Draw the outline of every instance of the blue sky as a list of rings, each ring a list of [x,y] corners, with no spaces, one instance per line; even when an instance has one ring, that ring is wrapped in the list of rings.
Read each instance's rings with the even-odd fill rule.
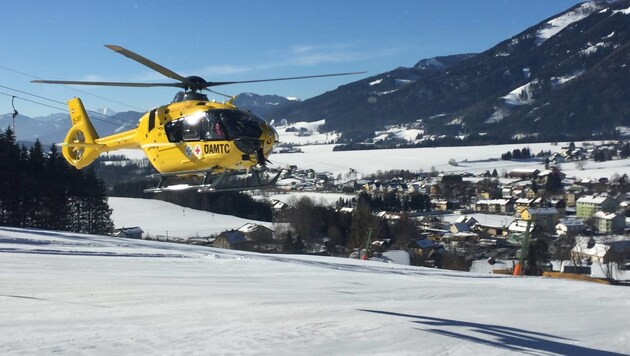
[[[135,62],[106,48],[104,44],[116,44],[136,52],[182,75],[199,75],[210,81],[243,80],[367,70],[365,75],[271,83],[225,86],[214,89],[230,94],[248,91],[264,94],[275,94],[306,99],[334,89],[340,85],[391,70],[399,66],[412,66],[421,59],[444,55],[483,51],[539,22],[580,2],[573,0],[397,0],[382,1],[364,0],[311,1],[289,0],[249,1],[241,0],[219,1],[133,1],[119,0],[97,1],[68,0],[52,1],[21,0],[1,2],[2,24],[0,67],[0,92],[41,102],[47,101],[7,89],[8,87],[63,102],[75,96],[80,96],[89,109],[108,107],[116,111],[145,110],[169,102],[176,92],[175,88],[132,88],[66,87],[30,83],[31,79],[99,80],[108,81],[172,81]],[[60,111],[16,99],[17,108],[23,115],[34,116]],[[11,112],[11,97],[0,94],[0,114]],[[48,103],[53,106],[63,108],[62,104]]]

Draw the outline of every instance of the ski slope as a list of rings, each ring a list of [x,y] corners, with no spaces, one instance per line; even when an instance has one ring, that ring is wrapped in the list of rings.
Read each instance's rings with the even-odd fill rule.
[[[288,255],[266,255],[185,245],[46,231],[0,227],[0,354],[79,354],[102,355],[122,354],[317,355],[523,355],[603,355],[630,354],[630,331],[627,320],[630,313],[630,288],[532,277],[518,278],[457,272],[338,258]]]

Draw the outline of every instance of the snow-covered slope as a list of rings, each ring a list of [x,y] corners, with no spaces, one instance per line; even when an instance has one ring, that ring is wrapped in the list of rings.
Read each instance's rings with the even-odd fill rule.
[[[236,229],[248,223],[252,222],[272,228],[272,223],[250,220],[227,215],[219,214],[187,208],[163,201],[152,199],[138,199],[110,197],[108,201],[109,205],[112,210],[112,219],[116,228],[140,226],[146,234],[154,236],[177,237],[182,238],[215,236],[224,231]]]
[[[329,355],[333,354],[430,355],[495,355],[518,354],[549,355],[609,355],[630,353],[630,332],[627,327],[630,289],[582,282],[469,274],[367,261],[320,257],[257,254],[185,245],[0,227],[0,354],[86,354],[95,355],[130,354]]]

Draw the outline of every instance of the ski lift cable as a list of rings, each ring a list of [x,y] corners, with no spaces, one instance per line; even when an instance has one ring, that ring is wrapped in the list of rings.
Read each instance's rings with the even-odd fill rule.
[[[55,85],[82,93],[98,98],[115,103],[125,106],[132,109],[142,111],[146,111],[146,110],[112,99],[95,94],[89,92],[84,90],[78,89],[74,87],[66,85],[60,84],[55,84]],[[35,76],[1,65],[0,64],[0,69],[3,69],[9,71],[34,79],[38,80],[43,78]]]
[[[65,103],[52,99],[13,88],[0,84],[0,87],[14,91],[20,93],[28,95],[62,105],[67,105]],[[136,124],[133,122],[127,121],[114,116],[109,115],[95,111],[86,109],[86,111],[92,113],[107,117],[113,120],[119,121],[124,124]],[[53,108],[62,111],[68,111],[65,109],[60,109],[60,108],[48,105],[21,97],[13,96],[26,101]],[[110,124],[114,124],[114,123],[95,117],[90,119],[92,119],[110,123]],[[9,95],[11,94],[1,93],[5,95]]]
[[[16,98],[22,100],[39,105],[51,108],[63,112],[67,112],[67,109],[54,106],[33,100],[23,97],[18,96],[4,92],[0,91],[0,94],[7,96],[12,97],[12,102]],[[91,110],[87,110],[87,111],[101,115],[106,116],[111,118],[122,122],[126,124],[130,124],[132,123],[118,118],[102,114]],[[107,120],[96,117],[92,117],[89,119],[99,121],[113,125],[117,125],[117,124]]]

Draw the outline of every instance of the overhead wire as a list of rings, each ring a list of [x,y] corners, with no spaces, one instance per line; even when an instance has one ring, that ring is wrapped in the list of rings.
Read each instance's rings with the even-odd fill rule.
[[[24,94],[55,103],[60,104],[65,106],[67,103],[62,102],[35,94],[13,88],[0,84],[0,87],[16,92]],[[55,109],[64,112],[68,109],[57,107],[37,101],[33,100],[23,97],[3,92],[0,92],[0,94],[8,96],[17,98],[28,102]],[[86,111],[92,113],[112,119],[124,124],[136,124],[130,121],[124,120],[114,116],[109,115],[95,111],[86,109]],[[116,125],[116,123],[97,117],[92,117],[89,119],[95,120],[114,125]]]
[[[147,110],[140,108],[118,101],[114,99],[108,98],[95,94],[91,93],[87,91],[66,85],[60,84],[55,84],[55,85],[69,89],[92,96],[98,98],[122,105],[132,109],[143,112]],[[32,79],[42,79],[42,78],[10,68],[0,64],[0,68],[5,70],[19,74],[28,77]]]

